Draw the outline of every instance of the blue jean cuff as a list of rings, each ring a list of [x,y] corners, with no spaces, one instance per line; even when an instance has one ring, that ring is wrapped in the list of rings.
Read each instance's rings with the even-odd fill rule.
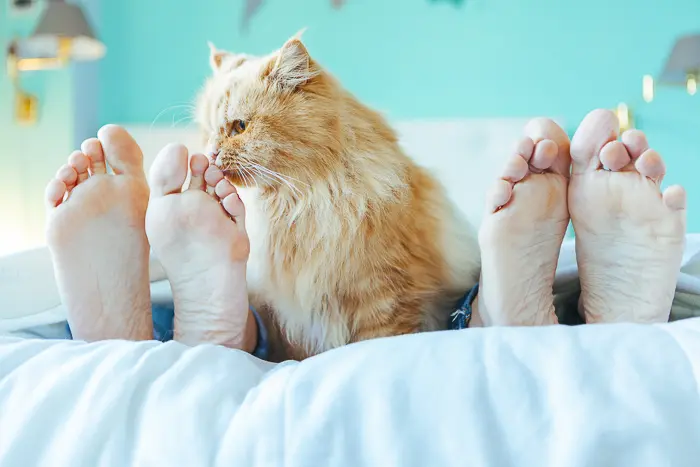
[[[269,353],[269,343],[267,330],[260,316],[255,308],[251,305],[248,306],[255,319],[257,327],[257,340],[256,347],[251,354],[263,360],[267,360]]]
[[[479,285],[478,283],[458,302],[457,309],[451,313],[448,325],[448,329],[452,330],[467,329],[471,320],[473,311],[472,304],[478,293]]]

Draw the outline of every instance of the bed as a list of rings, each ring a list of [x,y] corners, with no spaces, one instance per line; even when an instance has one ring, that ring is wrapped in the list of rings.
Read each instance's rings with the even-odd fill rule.
[[[353,344],[301,362],[267,363],[244,353],[211,346],[191,348],[175,343],[109,341],[91,344],[63,340],[65,313],[58,297],[48,252],[45,247],[0,258],[0,466],[284,466],[572,466],[697,467],[700,462],[700,317],[700,254],[700,235],[689,235],[672,311],[673,323],[661,325],[612,325],[474,329],[429,333]],[[440,150],[451,152],[449,164],[460,164],[461,152],[501,154],[504,128],[516,136],[523,122],[502,122],[436,125],[433,131],[442,133]],[[434,168],[445,181],[453,198],[471,201],[461,204],[473,222],[478,225],[485,174],[498,170],[501,161],[490,161],[472,183],[459,182],[446,163]],[[573,242],[569,239],[562,247],[555,290],[562,301],[575,296],[578,286]],[[170,291],[154,258],[151,265],[153,302],[170,302]],[[430,165],[435,146],[411,140],[411,121],[403,125],[404,141]],[[161,131],[159,137],[134,129],[147,154],[176,133]],[[418,122],[423,133],[430,125]]]

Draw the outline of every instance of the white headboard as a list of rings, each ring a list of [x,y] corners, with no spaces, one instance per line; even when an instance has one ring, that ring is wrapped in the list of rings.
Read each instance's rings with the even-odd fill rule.
[[[516,141],[522,134],[522,130],[528,119],[519,118],[515,119],[478,119],[401,121],[394,124],[404,148],[418,163],[432,170],[445,185],[451,198],[460,206],[473,225],[479,225],[486,191],[502,168],[506,158],[511,155]],[[200,133],[193,127],[178,128],[137,126],[127,126],[141,146],[146,157],[146,166],[149,167],[158,151],[169,142],[178,142],[184,144],[192,151],[203,151],[203,143]]]

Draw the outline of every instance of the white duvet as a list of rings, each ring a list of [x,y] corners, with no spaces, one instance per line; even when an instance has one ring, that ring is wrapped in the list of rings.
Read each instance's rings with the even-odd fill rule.
[[[240,352],[209,346],[190,348],[174,343],[134,343],[115,341],[92,344],[64,341],[0,339],[0,466],[20,467],[39,466],[321,466],[532,466],[574,467],[578,466],[693,467],[700,465],[700,318],[664,325],[606,325],[567,327],[471,329],[385,339],[348,346],[299,363],[269,364]]]

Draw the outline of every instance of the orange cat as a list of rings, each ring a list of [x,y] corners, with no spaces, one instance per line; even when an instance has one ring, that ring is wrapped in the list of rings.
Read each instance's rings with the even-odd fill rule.
[[[218,162],[238,188],[247,210],[246,221],[251,247],[247,281],[254,307],[270,310],[287,341],[292,355],[299,358],[364,339],[445,328],[457,300],[478,280],[480,254],[471,228],[449,201],[440,184],[402,152],[394,132],[380,115],[361,104],[311,57],[299,38],[292,38],[278,51],[262,58],[220,51],[211,46],[212,76],[206,83],[197,103],[197,119],[218,154]]]

